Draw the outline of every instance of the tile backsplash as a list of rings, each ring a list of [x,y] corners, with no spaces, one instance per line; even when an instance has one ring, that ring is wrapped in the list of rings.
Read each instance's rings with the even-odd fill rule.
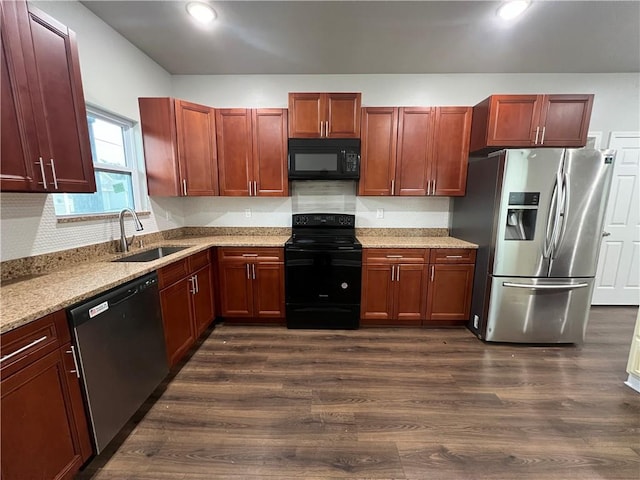
[[[339,213],[356,214],[356,197],[357,183],[351,180],[327,181],[319,180],[291,181],[292,209],[292,214],[307,213]]]

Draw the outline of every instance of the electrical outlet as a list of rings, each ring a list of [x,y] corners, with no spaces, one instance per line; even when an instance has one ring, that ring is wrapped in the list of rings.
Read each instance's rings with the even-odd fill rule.
[[[245,209],[245,216],[246,218],[250,218],[252,215],[251,209],[250,208],[246,208],[248,209]]]
[[[166,220],[168,221],[172,221],[172,217],[171,212],[167,210],[165,213],[166,213]]]
[[[376,218],[380,219],[384,218],[384,209],[380,208],[378,208],[376,212]]]

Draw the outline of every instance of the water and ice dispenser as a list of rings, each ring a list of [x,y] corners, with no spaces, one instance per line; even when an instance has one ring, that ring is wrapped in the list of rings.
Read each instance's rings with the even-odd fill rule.
[[[532,240],[534,239],[539,200],[540,195],[539,192],[509,192],[509,199],[507,209],[505,235],[505,240]]]

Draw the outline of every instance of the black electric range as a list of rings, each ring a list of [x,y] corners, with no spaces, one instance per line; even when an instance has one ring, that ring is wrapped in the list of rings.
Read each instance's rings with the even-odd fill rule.
[[[362,247],[355,236],[355,215],[315,213],[313,214],[297,214],[292,216],[292,237],[285,243],[285,279],[286,319],[288,328],[306,328],[355,329],[359,328],[361,285]]]

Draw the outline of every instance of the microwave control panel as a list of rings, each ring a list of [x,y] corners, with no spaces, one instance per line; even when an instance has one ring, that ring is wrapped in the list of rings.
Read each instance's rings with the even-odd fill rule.
[[[359,164],[360,156],[358,153],[351,151],[343,151],[344,157],[344,166],[345,172],[359,172]]]

